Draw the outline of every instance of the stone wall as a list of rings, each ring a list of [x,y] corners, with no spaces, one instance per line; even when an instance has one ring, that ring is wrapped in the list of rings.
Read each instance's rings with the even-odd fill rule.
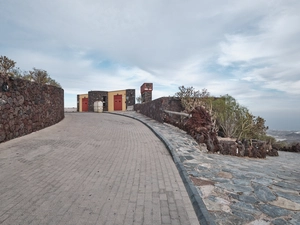
[[[10,80],[0,73],[0,143],[11,139],[31,133],[52,125],[60,121],[64,118],[64,90],[55,86],[47,85],[40,85],[36,83],[20,79]],[[2,85],[7,83],[9,88],[7,92],[3,90]]]
[[[184,110],[181,104],[181,102],[178,98],[170,97],[163,97],[152,101],[143,103],[141,104],[137,104],[134,106],[134,110],[140,112],[140,113],[145,115],[160,122],[167,122],[172,124],[172,121],[179,121],[181,116],[166,113],[165,111],[171,111],[180,112]]]
[[[127,110],[129,106],[130,107],[131,106],[132,108],[135,103],[135,89],[126,89],[126,108]]]
[[[152,91],[147,91],[141,94],[142,102],[145,103],[152,101]]]

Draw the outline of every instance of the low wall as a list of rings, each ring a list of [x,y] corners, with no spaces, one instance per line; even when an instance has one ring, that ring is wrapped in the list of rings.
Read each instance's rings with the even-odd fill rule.
[[[174,121],[180,121],[181,116],[179,115],[171,114],[164,112],[167,111],[182,112],[184,109],[181,104],[181,102],[178,98],[170,97],[162,97],[155,100],[148,102],[140,104],[135,104],[134,106],[134,110],[140,112],[140,113],[145,115],[160,122],[167,122],[173,124]]]
[[[221,154],[227,155],[257,158],[266,158],[266,155],[273,156],[278,156],[278,153],[276,149],[272,149],[272,146],[268,145],[264,142],[255,142],[251,141],[250,145],[245,139],[244,143],[238,143],[234,141],[223,141],[219,142],[217,138],[217,133],[211,120],[210,114],[202,107],[196,107],[190,114],[182,113],[183,109],[181,102],[178,98],[170,97],[164,97],[145,103],[134,105],[135,112],[136,111],[160,122],[166,122],[186,131],[190,135],[199,143],[205,143],[209,152],[218,152]]]
[[[17,137],[25,135],[52,125],[60,121],[64,118],[64,90],[55,86],[47,85],[40,85],[36,83],[20,79],[10,80],[5,76],[0,74],[0,143]],[[5,81],[8,84],[9,90],[5,92],[2,88],[2,85]]]

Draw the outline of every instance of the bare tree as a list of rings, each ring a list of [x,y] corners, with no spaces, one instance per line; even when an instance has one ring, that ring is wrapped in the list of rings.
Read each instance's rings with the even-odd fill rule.
[[[140,96],[136,97],[137,104],[138,102],[139,104],[142,103],[142,98],[143,97]]]
[[[13,75],[11,72],[9,72],[13,67],[14,69],[14,65],[15,67],[16,62],[12,60],[5,56],[0,56],[0,72],[1,72],[6,75],[8,74]]]
[[[29,80],[33,82],[35,82],[39,84],[46,84],[55,86],[60,87],[62,86],[48,75],[47,71],[40,69],[33,68],[33,70],[28,72],[28,74],[24,75],[24,79]]]
[[[15,68],[15,66],[16,62],[12,60],[5,56],[0,56],[0,72],[4,74],[5,75],[9,75],[14,77],[23,79],[38,83],[39,84],[46,84],[56,86],[61,88],[61,85],[53,79],[48,75],[47,71],[40,69],[33,68],[33,70],[31,71],[25,72],[21,71],[19,67]]]
[[[209,91],[208,93],[207,89],[202,89],[202,91],[196,90],[192,87],[188,87],[180,86],[179,88],[179,92],[175,93],[175,97],[176,97],[180,98],[182,105],[185,109],[186,112],[189,113],[198,106],[204,106],[206,109],[206,100],[209,96]]]
[[[61,85],[53,79],[49,77],[48,80],[47,84],[50,85],[58,87],[61,87]]]

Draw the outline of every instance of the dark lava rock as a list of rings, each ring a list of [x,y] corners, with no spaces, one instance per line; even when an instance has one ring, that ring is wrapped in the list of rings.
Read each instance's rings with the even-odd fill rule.
[[[296,143],[298,144],[293,144],[293,145],[288,147],[284,147],[280,148],[281,151],[296,152],[300,152],[300,143]]]
[[[205,143],[209,152],[216,152],[220,151],[221,146],[219,144],[212,120],[210,115],[206,110],[206,109],[200,106],[195,108],[195,109],[191,111],[191,117],[186,122],[184,128],[187,132],[190,135],[199,143]]]

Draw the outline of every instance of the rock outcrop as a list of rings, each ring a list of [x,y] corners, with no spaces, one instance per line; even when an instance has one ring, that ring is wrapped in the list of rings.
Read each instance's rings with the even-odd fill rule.
[[[208,151],[213,152],[217,152],[221,150],[221,146],[218,141],[217,137],[217,133],[215,132],[215,128],[212,122],[210,114],[202,107],[196,107],[191,113],[191,117],[188,119],[184,125],[184,128],[187,132],[190,135],[199,143],[205,143],[207,146]]]
[[[279,148],[281,149],[278,150],[282,151],[295,152],[300,152],[300,143],[297,143],[290,146],[286,147]]]
[[[241,141],[235,140],[220,139],[219,142],[221,144],[222,148],[220,152],[222,154],[226,155],[230,155],[242,157],[261,158],[266,158],[267,155],[272,156],[278,156],[278,152],[275,148],[274,150],[271,145],[263,141],[253,140],[245,140]]]
[[[224,155],[229,155],[242,157],[261,158],[266,158],[267,155],[272,156],[278,156],[278,151],[272,148],[272,146],[264,141],[254,140],[243,140],[243,141],[223,139],[219,140],[217,136],[217,133],[211,118],[210,114],[202,107],[196,107],[191,113],[191,117],[185,121],[185,123],[182,127],[199,143],[205,143],[207,147],[208,151],[213,153],[218,152]]]

